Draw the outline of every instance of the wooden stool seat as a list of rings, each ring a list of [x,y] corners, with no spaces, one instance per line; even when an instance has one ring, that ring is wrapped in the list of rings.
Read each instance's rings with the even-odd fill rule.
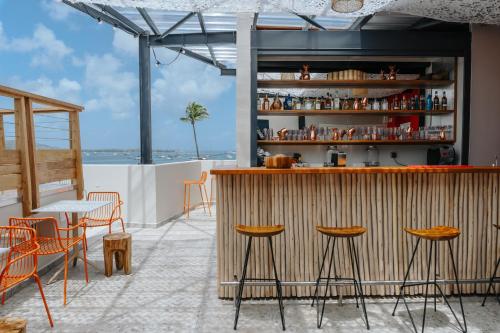
[[[336,237],[356,237],[362,235],[368,230],[364,227],[359,226],[343,227],[332,227],[316,226],[317,231],[327,236]]]
[[[24,319],[18,318],[14,318],[2,317],[4,318],[0,318],[0,332],[5,333],[26,333],[26,329],[27,321]]]
[[[235,229],[238,233],[253,237],[268,237],[280,234],[286,229],[283,225],[261,226],[253,226],[239,225],[235,225]]]
[[[103,236],[103,241],[104,262],[105,268],[105,275],[108,277],[112,275],[113,257],[113,253],[115,256],[115,262],[117,270],[121,270],[123,268],[125,274],[131,274],[131,263],[132,243],[132,239],[131,234],[127,233],[114,233]]]
[[[424,239],[436,241],[444,241],[454,239],[460,235],[460,230],[457,228],[445,226],[436,226],[429,229],[418,229],[404,228],[405,231],[410,234]]]
[[[202,185],[205,183],[199,180],[184,180],[184,185]]]

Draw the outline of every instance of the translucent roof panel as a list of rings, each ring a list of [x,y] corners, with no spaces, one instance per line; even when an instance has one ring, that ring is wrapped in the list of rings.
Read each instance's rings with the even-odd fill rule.
[[[283,27],[299,27],[304,28],[310,25],[305,21],[296,15],[290,14],[259,14],[258,20],[257,24],[262,26]],[[327,29],[347,29],[351,26],[355,19],[351,17],[327,16],[316,17],[312,16],[313,20]]]

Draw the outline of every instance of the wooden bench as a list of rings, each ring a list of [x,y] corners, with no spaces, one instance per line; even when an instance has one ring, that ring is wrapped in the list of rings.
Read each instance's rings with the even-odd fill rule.
[[[108,277],[112,275],[113,257],[113,253],[115,256],[116,269],[119,270],[124,269],[124,274],[131,274],[132,269],[131,265],[132,243],[132,238],[130,234],[126,233],[114,233],[103,236],[103,241],[104,262],[105,270],[105,275]]]
[[[27,322],[25,319],[17,318],[11,318],[3,317],[5,318],[0,318],[0,332],[5,333],[26,333],[26,328]]]

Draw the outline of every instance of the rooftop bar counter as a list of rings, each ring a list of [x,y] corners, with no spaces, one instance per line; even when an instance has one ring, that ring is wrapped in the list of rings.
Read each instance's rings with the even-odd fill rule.
[[[290,169],[234,168],[212,169],[211,173],[217,176],[217,265],[218,293],[220,298],[233,298],[235,288],[227,284],[240,278],[247,239],[234,231],[235,224],[252,225],[268,225],[283,224],[286,231],[273,239],[279,277],[284,284],[284,297],[307,297],[314,293],[313,283],[317,277],[326,241],[316,230],[315,226],[347,226],[360,225],[367,228],[367,232],[356,239],[360,258],[361,280],[366,281],[365,290],[366,295],[395,295],[402,280],[416,240],[403,231],[403,227],[426,228],[437,225],[460,227],[461,235],[452,244],[461,280],[481,280],[489,278],[499,254],[496,229],[492,225],[500,221],[500,168],[457,166],[441,167],[416,166],[412,167],[338,168],[294,168]],[[250,257],[247,278],[254,275],[273,277],[271,260],[266,239],[254,239],[254,250]],[[423,245],[415,257],[416,264],[410,273],[409,280],[425,280],[427,247]],[[454,277],[446,247],[441,245],[439,254],[438,280],[450,280]],[[352,276],[346,244],[340,242],[336,251],[346,254],[334,257],[338,275]],[[276,287],[245,287],[243,297],[275,297]],[[464,283],[461,291],[466,294],[485,293],[487,284]],[[353,287],[331,288],[332,295],[354,295]],[[423,287],[413,287],[411,293],[421,293]],[[451,284],[444,288],[445,293],[453,293]]]

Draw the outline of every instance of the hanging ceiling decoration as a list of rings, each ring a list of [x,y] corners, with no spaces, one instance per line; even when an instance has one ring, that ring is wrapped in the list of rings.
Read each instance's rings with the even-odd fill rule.
[[[339,13],[353,13],[358,11],[363,8],[364,1],[362,0],[332,0],[332,10]]]
[[[332,10],[332,0],[258,0],[254,1],[234,0],[105,0],[69,0],[75,2],[96,3],[119,7],[127,7],[131,8],[140,7],[156,10],[179,11],[187,11],[219,13],[256,12],[262,13],[295,12],[305,15],[328,16],[346,16],[355,17],[364,16],[381,12],[395,12],[453,22],[500,24],[500,0],[448,0],[444,1],[428,0],[345,0],[335,0],[335,2],[363,2],[362,8],[351,13],[340,13]]]

